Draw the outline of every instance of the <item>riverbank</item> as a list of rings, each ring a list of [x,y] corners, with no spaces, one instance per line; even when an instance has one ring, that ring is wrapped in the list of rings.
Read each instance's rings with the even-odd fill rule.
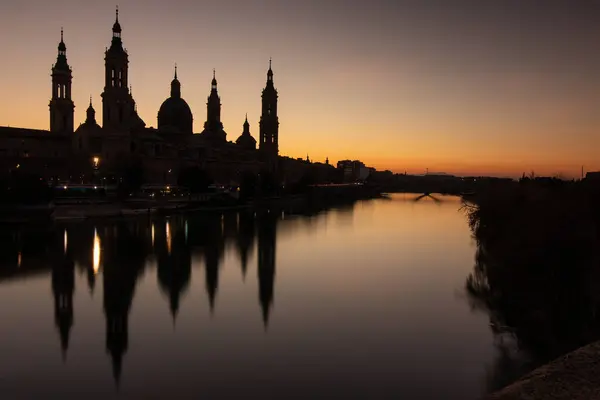
[[[317,209],[360,200],[380,197],[381,193],[373,188],[354,185],[319,185],[310,188],[306,193],[267,197],[243,201],[230,196],[221,196],[217,198],[171,198],[149,199],[143,198],[122,200],[103,198],[57,199],[53,203],[33,206],[4,206],[0,212],[0,222],[11,223],[50,221],[71,221],[104,218],[119,218],[159,214],[164,215],[191,212],[214,212],[237,211],[249,209],[259,211],[263,209],[275,208],[284,210]]]
[[[529,374],[503,389],[487,397],[485,400],[587,400],[600,399],[600,342],[596,342],[565,355],[550,363],[535,370]]]

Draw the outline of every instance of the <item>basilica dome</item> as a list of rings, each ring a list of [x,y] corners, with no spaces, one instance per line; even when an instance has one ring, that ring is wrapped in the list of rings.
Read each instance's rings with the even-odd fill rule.
[[[190,108],[186,101],[181,96],[181,86],[176,73],[171,85],[171,96],[163,102],[158,113],[158,129],[163,131],[180,133],[185,134],[193,134],[193,116]]]
[[[170,97],[164,101],[160,108],[158,115],[158,130],[175,130],[179,133],[193,133],[193,116],[190,107],[184,99],[175,97]]]

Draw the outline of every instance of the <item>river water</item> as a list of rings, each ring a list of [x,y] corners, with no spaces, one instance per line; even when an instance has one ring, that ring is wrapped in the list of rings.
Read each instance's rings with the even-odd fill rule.
[[[0,276],[0,392],[3,398],[199,398],[218,399],[246,397],[253,398],[476,399],[486,392],[496,353],[487,315],[471,308],[465,294],[465,281],[474,264],[475,244],[457,197],[419,198],[415,195],[399,194],[387,199],[360,202],[316,213],[297,215],[277,212],[176,216],[165,218],[91,222],[6,230],[1,233]]]

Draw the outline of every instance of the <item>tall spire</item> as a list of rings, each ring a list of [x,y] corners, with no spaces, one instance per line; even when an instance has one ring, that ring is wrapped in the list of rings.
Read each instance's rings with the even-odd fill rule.
[[[119,10],[117,5],[116,10],[116,18],[115,22],[113,26],[113,37],[118,37],[120,38],[122,30],[119,21]]]
[[[85,122],[85,123],[90,124],[96,124],[95,113],[95,111],[92,104],[92,97],[90,94],[90,101],[89,106],[86,112],[87,114],[87,118]]]
[[[58,53],[57,57],[56,66],[60,69],[65,69],[65,70],[69,68],[66,57],[66,46],[64,42],[64,32],[62,26],[61,29],[61,39],[58,46]]]
[[[273,75],[272,64],[272,60],[270,57],[269,62],[269,68],[267,74],[267,82],[266,86],[269,88],[274,88],[273,81]]]
[[[177,67],[176,63],[175,66],[174,78],[171,83],[171,97],[174,98],[180,98],[181,96],[181,85],[178,79]]]

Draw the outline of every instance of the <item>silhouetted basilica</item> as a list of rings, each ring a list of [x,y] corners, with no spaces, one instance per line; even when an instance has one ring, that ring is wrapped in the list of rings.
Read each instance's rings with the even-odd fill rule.
[[[197,166],[203,169],[218,183],[239,182],[241,174],[247,171],[257,173],[262,170],[280,170],[282,180],[286,163],[289,172],[304,162],[279,156],[279,123],[277,110],[278,94],[274,84],[274,74],[270,63],[263,91],[258,143],[251,133],[247,117],[243,123],[241,135],[234,140],[229,139],[221,120],[221,105],[216,75],[214,70],[207,105],[207,116],[201,133],[193,133],[193,113],[182,95],[182,85],[179,80],[176,65],[168,99],[162,103],[157,116],[157,128],[150,127],[140,118],[129,81],[129,58],[122,39],[122,30],[117,9],[116,20],[112,28],[112,40],[105,52],[105,85],[102,95],[102,113],[98,119],[91,97],[85,122],[75,128],[74,123],[75,104],[72,99],[72,69],[67,60],[67,49],[61,33],[57,59],[52,69],[52,87],[50,105],[50,131],[22,128],[0,127],[0,155],[6,169],[17,168],[27,169],[46,179],[75,180],[101,175],[109,176],[127,164],[136,163],[143,167],[146,181],[154,183],[175,183],[179,171],[184,167]]]

